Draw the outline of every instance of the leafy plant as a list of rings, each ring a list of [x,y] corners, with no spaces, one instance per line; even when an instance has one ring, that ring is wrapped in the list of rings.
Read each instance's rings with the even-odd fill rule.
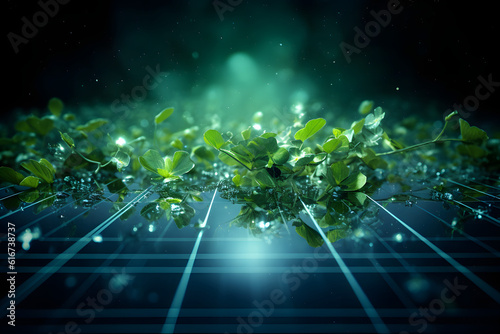
[[[86,157],[76,149],[75,141],[66,133],[60,132],[61,139],[65,142],[72,152],[85,161],[92,164],[96,164],[97,167],[94,173],[98,173],[100,169],[105,167],[109,165],[110,163],[114,162],[116,165],[118,171],[120,171],[125,167],[129,165],[130,161],[130,156],[126,153],[120,150],[119,144],[116,151],[112,156],[112,159],[105,163],[95,160]]]
[[[43,136],[47,135],[54,127],[54,121],[50,116],[46,116],[42,118],[38,118],[37,116],[31,115],[24,119],[17,122],[14,128],[18,131],[35,133]]]
[[[188,152],[184,151],[178,151],[174,153],[173,158],[167,157],[162,157],[158,151],[149,149],[143,156],[139,157],[139,160],[141,164],[145,169],[163,177],[165,182],[173,180],[179,179],[181,175],[186,174],[194,168],[195,164],[190,158]]]

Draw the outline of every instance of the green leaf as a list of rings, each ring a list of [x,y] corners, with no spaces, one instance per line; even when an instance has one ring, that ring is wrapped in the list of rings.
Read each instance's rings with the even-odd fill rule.
[[[341,135],[337,138],[331,139],[327,141],[327,142],[323,144],[323,150],[328,153],[345,153],[349,151],[349,142],[348,138],[344,135]]]
[[[33,115],[31,115],[25,119],[20,121],[14,126],[17,131],[29,132],[33,132],[44,136],[51,131],[54,126],[54,122],[51,118],[45,117],[41,119]]]
[[[383,140],[384,138],[384,143],[391,147],[391,149],[395,150],[399,150],[405,148],[405,145],[389,137],[389,136],[385,131],[382,136]]]
[[[267,171],[262,171],[261,169],[255,176],[255,180],[259,185],[259,186],[263,188],[268,187],[275,187],[275,184],[272,178]]]
[[[159,124],[166,120],[166,119],[170,117],[174,110],[174,108],[167,108],[165,109],[155,116],[155,124]]]
[[[335,180],[337,185],[341,184],[349,175],[349,169],[342,160],[338,162],[336,162],[331,165],[332,174]]]
[[[310,163],[314,160],[315,156],[314,154],[305,154],[296,161],[294,165],[296,167],[304,166],[309,164]]]
[[[48,103],[48,108],[51,113],[55,116],[58,117],[61,115],[64,105],[62,101],[60,99],[56,98],[51,98]]]
[[[211,160],[215,159],[215,157],[214,153],[206,148],[206,146],[205,146],[201,145],[203,146],[198,146],[192,149],[194,150],[192,151],[195,156],[202,160]]]
[[[75,146],[73,139],[66,133],[63,133],[59,132],[62,140],[71,148],[74,148]]]
[[[475,126],[470,126],[468,122],[461,118],[460,118],[459,122],[460,124],[460,128],[462,139],[462,140],[470,143],[479,144],[479,145],[488,140],[488,137],[485,131],[480,129]]]
[[[266,139],[271,137],[275,137],[278,135],[275,133],[270,132],[266,132],[262,134],[259,136]]]
[[[469,156],[475,159],[478,159],[483,157],[487,155],[489,153],[479,146],[475,145],[471,145],[461,144],[459,146],[458,144],[456,148],[459,154],[466,156]]]
[[[277,151],[278,149],[277,141],[275,137],[264,138],[260,137],[257,137],[248,143],[247,147],[254,157],[254,158],[258,158],[263,156],[270,155]]]
[[[342,133],[343,132],[346,130],[342,128],[334,128],[333,127],[332,132],[335,138],[338,138]]]
[[[368,114],[371,110],[373,106],[374,102],[374,101],[369,100],[365,100],[363,101],[362,101],[358,109],[358,112],[363,115]]]
[[[31,172],[36,176],[40,178],[47,183],[53,183],[54,179],[54,176],[51,170],[46,166],[34,160],[30,160],[27,162],[25,162],[21,164],[22,167]]]
[[[184,203],[179,205],[181,209],[177,211],[172,213],[174,221],[177,227],[180,229],[184,227],[189,225],[191,220],[195,215],[196,213],[195,209],[188,205]]]
[[[366,194],[365,194],[362,192],[349,192],[347,197],[348,199],[353,205],[358,206],[363,206],[367,198]]]
[[[344,188],[343,190],[348,191],[355,191],[361,189],[366,183],[367,179],[365,175],[359,172],[360,173],[352,174],[344,180],[341,184]]]
[[[130,157],[127,153],[122,151],[118,151],[114,157],[113,160],[115,163],[118,170],[119,171],[121,171],[123,168],[128,166],[130,162]]]
[[[349,129],[344,131],[343,131],[341,136],[337,137],[340,139],[342,139],[344,136],[347,140],[347,144],[348,144],[353,141],[354,131],[353,129]]]
[[[162,168],[158,168],[156,173],[164,178],[169,179],[178,179],[179,177],[172,174],[169,170]]]
[[[327,142],[323,144],[323,150],[328,153],[331,153],[342,145],[342,141],[338,138],[334,138],[327,141]]]
[[[217,150],[219,150],[225,143],[225,142],[221,134],[216,130],[207,130],[204,134],[204,139],[205,143],[211,146]]]
[[[366,165],[373,169],[382,168],[380,169],[385,169],[388,167],[388,163],[383,159],[382,158],[377,156],[374,150],[370,148],[364,148],[358,155]]]
[[[109,121],[105,119],[102,118],[99,118],[91,120],[84,125],[81,125],[77,127],[76,128],[77,131],[90,132],[91,132],[108,123]]]
[[[326,124],[326,120],[321,118],[317,118],[319,119],[314,119],[307,122],[304,128],[303,128],[299,130],[295,133],[294,138],[303,142],[312,136],[317,132]]]
[[[283,147],[281,147],[272,155],[272,159],[275,165],[282,165],[288,162],[290,156],[288,151]]]
[[[189,153],[185,151],[178,151],[174,153],[174,154],[172,162],[172,169],[170,170],[171,174],[176,175],[174,176],[179,176],[184,174],[187,173],[194,168],[195,164],[190,158]],[[167,164],[164,165],[167,167]]]
[[[24,176],[20,173],[8,167],[3,166],[1,167],[0,168],[0,180],[14,184],[19,184],[24,178]]]
[[[154,150],[150,149],[143,156],[139,157],[139,161],[144,168],[154,173],[159,174],[157,169],[164,169],[165,167],[165,162],[163,158],[160,153]]]
[[[35,189],[31,189],[20,194],[18,196],[20,200],[26,203],[32,203],[36,201],[40,196],[40,192],[39,191]],[[38,186],[38,184],[39,180],[36,181],[36,186]],[[33,181],[33,185],[35,184]],[[37,177],[32,177],[35,178]]]
[[[315,230],[310,227],[306,224],[301,221],[293,224],[296,226],[296,232],[302,237],[306,240],[309,245],[316,248],[322,246],[324,242],[320,234]]]
[[[28,176],[22,180],[19,184],[19,185],[34,188],[38,187],[40,180],[40,179],[34,176]]]
[[[348,234],[348,233],[346,229],[332,229],[334,230],[329,230],[326,235],[328,239],[331,243],[333,243],[341,239],[345,238]]]
[[[240,174],[236,174],[232,179],[233,182],[236,187],[240,187],[242,183],[242,178]]]
[[[246,157],[234,152],[235,151],[231,151],[224,149],[220,149],[220,151],[219,158],[225,163],[230,166],[239,165],[241,165],[246,168],[250,170],[252,169],[252,164]]]
[[[153,222],[158,220],[162,217],[164,213],[164,209],[158,203],[154,202],[150,202],[143,207],[140,212],[140,215],[148,221]]]
[[[180,150],[182,150],[184,147],[184,143],[183,145],[182,141],[178,138],[176,139],[170,143],[171,146]]]
[[[365,123],[366,119],[364,118],[352,124],[351,129],[353,130],[354,134],[358,134],[362,129]]]
[[[338,225],[338,222],[336,221],[335,220],[330,213],[330,212],[327,211],[327,212],[322,218],[318,220],[318,225],[323,228],[330,226]]]
[[[54,173],[55,175],[56,171],[52,164],[47,160],[43,158],[39,160],[39,162],[50,170],[53,175]]]
[[[370,114],[366,117],[365,125],[364,126],[368,129],[374,129],[378,127],[385,116],[385,111],[384,113],[381,107],[376,107],[378,108],[375,108],[374,112]]]
[[[245,130],[244,129],[241,133],[243,140],[248,140],[250,137],[252,128],[251,126],[249,127]]]

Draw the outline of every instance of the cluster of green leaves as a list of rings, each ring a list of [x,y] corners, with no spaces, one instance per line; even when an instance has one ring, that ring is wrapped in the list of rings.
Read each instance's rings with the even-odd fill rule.
[[[174,113],[174,108],[167,108],[155,115],[152,121],[155,128],[153,138],[148,139],[140,134],[135,135],[133,141],[123,142],[102,131],[104,125],[110,122],[105,118],[96,118],[82,124],[73,114],[65,112],[63,102],[55,98],[48,102],[49,115],[41,117],[30,115],[16,123],[17,134],[13,137],[0,139],[0,146],[13,146],[15,151],[21,147],[27,147],[26,158],[13,159],[14,155],[5,150],[1,152],[8,162],[6,166],[0,167],[0,180],[14,184],[34,188],[41,184],[50,185],[58,178],[79,169],[95,166],[95,173],[123,171],[136,175],[142,169],[153,174],[155,179],[167,182],[179,180],[186,174],[196,170],[194,160],[202,165],[198,169],[211,169],[216,156],[210,148],[216,149],[220,160],[226,165],[233,167],[232,182],[237,187],[253,187],[297,190],[297,181],[309,179],[318,190],[315,200],[339,212],[362,201],[362,193],[375,186],[366,171],[390,167],[384,156],[406,152],[428,145],[456,141],[459,154],[475,159],[488,157],[489,151],[486,144],[488,137],[484,131],[459,119],[461,138],[443,138],[447,126],[457,118],[455,112],[446,117],[444,126],[440,134],[434,139],[408,146],[391,138],[381,125],[386,113],[379,107],[372,110],[373,101],[362,101],[358,111],[365,117],[352,123],[349,128],[341,128],[328,125],[324,118],[311,119],[304,124],[275,133],[271,132],[255,133],[255,129],[249,127],[236,136],[230,132],[222,133],[214,129],[207,130],[203,136],[204,144],[197,140],[195,129],[186,129],[179,131],[182,135],[169,133],[157,134],[160,128]],[[47,141],[54,141],[62,143],[60,151],[65,151],[62,160],[51,159],[40,149]],[[380,152],[381,143],[387,144],[391,151]],[[334,200],[335,195],[342,200]]]
[[[7,148],[0,152],[2,159],[7,165],[0,167],[0,180],[8,183],[35,188],[41,183],[52,184],[56,178],[79,169],[85,169],[89,166],[95,166],[95,173],[105,170],[109,172],[122,171],[132,164],[132,172],[138,172],[141,166],[169,181],[179,179],[181,175],[190,171],[194,166],[187,152],[182,150],[175,153],[172,159],[167,157],[161,158],[159,153],[151,149],[141,156],[137,156],[134,152],[135,148],[132,144],[143,144],[148,140],[143,136],[137,136],[131,141],[127,142],[122,138],[113,138],[102,131],[104,125],[108,124],[109,120],[102,118],[95,118],[83,124],[77,123],[75,114],[64,113],[64,105],[60,99],[54,98],[47,103],[50,114],[40,118],[34,115],[30,115],[19,120],[15,126],[17,133],[13,138],[1,138],[0,147]],[[174,108],[166,108],[154,117],[155,133],[149,142],[155,142],[157,126],[169,118],[173,114]],[[61,144],[52,144],[59,155],[55,161],[49,162],[49,157],[43,149],[47,140],[56,141],[58,137]],[[39,159],[29,158],[18,163],[11,159],[15,157],[13,150],[19,156],[22,149],[26,149],[26,156]],[[171,147],[179,147],[183,149],[184,145],[178,139],[171,143]],[[203,155],[203,151],[199,146],[196,151],[198,156]],[[33,175],[24,175],[23,170],[30,172]],[[103,139],[108,142],[103,145]]]
[[[22,174],[9,167],[4,166],[0,167],[0,180],[13,184],[24,186],[32,188],[37,188],[41,182],[48,184],[54,183],[54,176],[56,171],[51,163],[43,158],[38,161],[31,159],[20,164],[26,170],[32,173],[34,175],[25,176]]]
[[[367,177],[358,171],[362,163],[373,170],[379,168],[386,169],[388,165],[383,156],[410,151],[423,146],[451,141],[457,141],[461,143],[457,148],[460,153],[474,157],[481,157],[487,154],[484,144],[488,138],[484,131],[476,127],[471,127],[465,120],[459,119],[461,138],[442,138],[449,123],[453,121],[458,112],[453,112],[445,118],[445,124],[440,134],[432,140],[409,146],[403,144],[389,137],[388,133],[383,130],[381,123],[386,114],[379,106],[370,113],[373,101],[365,101],[359,106],[360,113],[367,114],[366,117],[354,122],[349,129],[333,127],[330,134],[321,142],[313,141],[311,145],[304,145],[327,124],[323,118],[310,120],[301,128],[296,131],[292,140],[290,131],[284,134],[269,133],[265,132],[257,136],[251,137],[251,127],[242,132],[239,140],[230,133],[224,134],[212,129],[205,132],[204,141],[219,152],[219,159],[228,165],[239,167],[234,172],[233,182],[237,186],[275,187],[294,177],[301,176],[317,177],[324,181],[326,193],[336,190],[345,191],[358,191],[367,183]],[[388,144],[392,151],[378,153],[374,150],[382,143]]]
[[[205,131],[204,138],[205,143],[219,151],[219,157],[226,165],[244,167],[244,170],[235,170],[236,175],[232,178],[235,186],[246,186],[275,187],[279,184],[303,173],[309,167],[318,165],[325,160],[326,152],[316,152],[309,147],[304,147],[303,143],[321,129],[325,124],[325,119],[316,119],[308,122],[304,128],[298,130],[289,144],[282,140],[278,141],[278,137],[276,133],[265,132],[260,135],[251,137],[251,127],[241,133],[241,141],[233,137],[231,133],[226,134],[227,139],[224,139],[223,135],[216,130]]]
[[[391,161],[385,157],[400,154],[428,146],[457,142],[455,153],[474,162],[495,158],[492,150],[484,131],[457,117],[457,111],[446,116],[443,129],[434,139],[407,146],[402,141],[391,138],[390,133],[381,127],[386,113],[379,107],[373,109],[373,101],[363,101],[359,107],[359,113],[364,116],[346,128],[334,127],[321,117],[275,132],[259,132],[250,126],[236,135],[211,129],[203,134],[203,143],[195,127],[172,132],[164,126],[174,113],[174,108],[166,108],[153,117],[154,133],[149,139],[142,133],[133,131],[132,140],[127,142],[104,132],[105,126],[111,122],[103,117],[81,123],[74,114],[66,112],[60,99],[51,99],[48,104],[50,115],[42,116],[31,115],[23,118],[14,126],[17,132],[12,138],[0,138],[2,162],[7,166],[0,167],[0,180],[13,184],[34,188],[19,195],[19,199],[5,202],[12,209],[22,201],[31,203],[38,199],[40,210],[51,206],[54,201],[54,193],[51,186],[55,181],[79,169],[90,170],[112,177],[116,171],[124,171],[136,177],[142,171],[159,181],[156,187],[172,187],[167,191],[160,191],[160,197],[142,208],[139,214],[153,225],[162,217],[172,218],[179,228],[189,225],[195,213],[189,202],[201,200],[200,195],[189,191],[173,191],[184,175],[212,168],[217,158],[233,169],[232,182],[236,195],[231,199],[243,204],[239,213],[229,224],[245,228],[255,235],[274,233],[291,221],[297,233],[313,247],[320,247],[324,243],[320,235],[300,219],[301,206],[299,198],[307,204],[313,204],[320,209],[313,211],[314,217],[332,243],[351,234],[355,220],[347,217],[353,210],[363,213],[367,208],[366,194],[372,194],[382,183],[370,173],[376,169],[389,169]],[[110,192],[119,194],[111,209],[116,213],[125,207],[126,186],[120,181],[108,187]],[[445,138],[445,131],[453,121],[460,126],[460,137]],[[50,157],[44,150],[49,142],[58,147],[60,158]],[[119,218],[125,220],[136,211],[132,206]],[[386,180],[399,183],[398,176],[389,174]],[[391,149],[387,152],[381,150],[382,144]]]
[[[193,161],[191,160],[188,152],[184,151],[178,151],[174,153],[173,158],[167,157],[162,157],[159,152],[150,149],[143,155],[138,158],[141,164],[145,169],[158,175],[163,178],[166,182],[169,181],[179,179],[181,175],[187,173],[193,169],[195,165]]]

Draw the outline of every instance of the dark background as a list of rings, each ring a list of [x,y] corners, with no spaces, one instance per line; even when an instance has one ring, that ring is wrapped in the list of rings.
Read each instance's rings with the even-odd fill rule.
[[[478,82],[477,77],[492,75],[494,81],[500,81],[500,72],[496,63],[499,58],[498,43],[498,15],[494,2],[424,1],[401,1],[403,12],[393,15],[389,26],[382,29],[359,54],[352,55],[352,62],[348,64],[338,46],[343,41],[353,45],[354,27],[364,28],[366,23],[373,19],[369,12],[387,8],[387,1],[245,1],[224,14],[224,20],[220,21],[212,1],[144,1],[72,1],[59,7],[57,14],[15,53],[7,37],[9,32],[20,34],[24,16],[30,21],[41,8],[38,2],[8,1],[5,13],[4,38],[7,74],[6,110],[44,108],[49,98],[58,96],[69,105],[91,105],[95,103],[109,103],[118,96],[140,83],[145,74],[144,67],[161,63],[161,69],[175,73],[182,78],[175,89],[188,92],[192,86],[202,86],[217,77],[217,65],[236,51],[252,52],[270,68],[281,65],[283,58],[276,58],[273,49],[282,40],[291,46],[286,57],[287,65],[308,75],[318,88],[315,94],[323,98],[337,98],[342,105],[351,106],[350,101],[369,98],[383,104],[384,99],[422,102],[414,108],[426,108],[426,103],[432,103],[439,114],[473,94]],[[471,117],[483,121],[496,117],[500,92],[496,92],[481,104]],[[199,59],[192,58],[193,52],[199,52]]]

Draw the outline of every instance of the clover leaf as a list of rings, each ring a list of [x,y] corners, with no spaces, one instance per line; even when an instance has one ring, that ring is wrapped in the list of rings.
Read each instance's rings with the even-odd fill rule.
[[[349,169],[345,164],[343,161],[333,163],[330,167],[331,171],[336,184],[338,185],[342,183],[349,175]]]
[[[44,159],[41,159],[45,161],[38,162],[34,160],[30,159],[29,161],[21,164],[22,167],[31,172],[36,176],[44,181],[49,184],[54,182],[54,174],[55,170],[49,162]]]
[[[204,134],[203,138],[204,138],[205,143],[211,146],[217,150],[221,150],[220,149],[225,143],[225,141],[220,133],[216,130],[207,130]]]
[[[33,115],[31,115],[25,119],[20,121],[16,123],[15,128],[17,131],[30,132],[38,134],[44,136],[52,130],[54,126],[54,121],[47,116],[42,118],[41,119]]]
[[[174,153],[173,159],[171,164],[170,162],[170,158],[166,157],[165,160],[165,165],[170,173],[175,176],[179,176],[189,172],[193,169],[195,165],[193,161],[189,158],[189,153],[185,151],[178,151]]]
[[[128,166],[130,162],[130,156],[126,153],[122,151],[118,150],[112,160],[115,162],[116,166],[118,171],[121,171],[123,168]]]
[[[154,173],[158,173],[158,169],[163,169],[165,165],[163,158],[159,152],[155,150],[154,150],[149,149],[143,156],[139,157],[139,160],[142,166],[146,169]]]
[[[63,102],[59,99],[54,97],[55,98],[51,98],[48,103],[48,108],[49,110],[54,116],[59,117],[61,114],[64,107],[64,106]]]
[[[375,108],[374,112],[366,116],[364,127],[368,129],[373,129],[377,128],[380,124],[380,123],[385,116],[385,111],[384,113],[381,107],[376,107],[378,108]]]
[[[316,248],[322,246],[324,242],[320,234],[315,230],[310,227],[301,220],[299,218],[298,221],[294,222],[293,224],[296,228],[296,232],[302,237],[306,240],[309,245]]]
[[[304,128],[303,128],[299,130],[295,133],[294,138],[303,142],[314,135],[316,133],[326,124],[326,120],[322,118],[317,118],[319,119],[314,119],[307,122]]]
[[[16,171],[9,167],[3,166],[1,167],[0,168],[0,180],[14,184],[19,184],[24,178],[24,176],[20,173]]]
[[[171,114],[174,112],[174,108],[167,108],[165,109],[155,116],[155,124],[159,124],[161,123],[171,116]]]
[[[161,176],[167,180],[171,180],[180,178],[180,176],[190,171],[195,166],[194,162],[190,158],[188,152],[180,151],[175,152],[173,158],[167,157],[163,158],[160,153],[154,150],[148,150],[143,156],[139,157],[139,161],[144,168],[152,172]]]
[[[355,173],[350,173],[349,169],[342,160],[334,163],[328,168],[326,170],[325,176],[327,181],[330,186],[334,188],[340,186],[342,190],[347,191],[355,191],[361,189],[366,183],[367,179],[365,175],[359,172]]]
[[[59,132],[62,140],[71,148],[73,149],[75,146],[74,140],[66,133]]]
[[[476,144],[481,144],[488,140],[488,137],[485,131],[478,128],[479,127],[473,126],[471,127],[468,122],[463,119],[460,119],[459,122],[460,126],[460,130],[462,138],[463,141]]]
[[[28,176],[22,180],[19,184],[19,185],[33,188],[37,188],[39,184],[40,180],[38,177],[32,176]]]
[[[86,124],[75,127],[77,131],[81,131],[87,133],[94,131],[101,127],[109,122],[107,119],[100,118],[96,118],[87,122]]]
[[[329,230],[326,234],[327,237],[330,242],[333,243],[339,240],[345,238],[348,234],[348,230],[345,228],[341,228],[343,229],[335,229]]]
[[[363,101],[362,101],[358,109],[358,112],[363,115],[368,114],[371,110],[373,106],[374,102],[375,101],[369,100],[365,100]]]

